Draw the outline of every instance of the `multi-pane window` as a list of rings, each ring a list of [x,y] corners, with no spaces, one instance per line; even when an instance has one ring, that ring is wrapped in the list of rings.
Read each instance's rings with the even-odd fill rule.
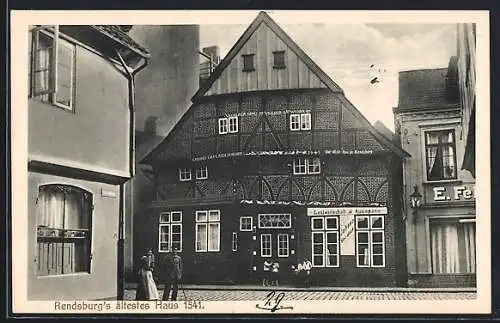
[[[191,169],[189,168],[180,168],[179,171],[179,177],[180,181],[187,181],[191,180]]]
[[[253,218],[251,217],[240,217],[240,231],[252,231],[253,229]]]
[[[277,240],[278,238],[278,257],[288,257],[289,255],[289,235],[287,234],[278,234]]]
[[[261,238],[260,242],[261,248],[261,257],[272,257],[272,235],[270,234],[261,234]]]
[[[179,251],[182,251],[182,211],[173,211],[171,212],[164,212],[160,213],[159,222],[159,239],[158,252],[168,252],[174,249],[174,248]]]
[[[245,54],[247,55],[242,55],[243,61],[243,71],[246,72],[250,72],[255,70],[254,57],[256,55],[252,54]]]
[[[196,169],[196,179],[207,179],[208,177],[208,169],[206,165],[203,166]]]
[[[475,219],[466,219],[447,218],[443,219],[431,219],[430,224],[430,232],[432,263],[432,269],[433,273],[456,273],[460,274],[476,272],[476,244],[475,223]]]
[[[75,45],[62,38],[59,33],[58,26],[50,27],[46,26],[34,28],[30,30],[29,57],[29,92],[30,96],[56,105],[68,109],[73,109],[74,93]]]
[[[370,216],[356,216],[356,249],[357,267],[385,267],[385,250],[384,227],[384,217],[380,215],[374,215]]]
[[[276,68],[280,69],[281,68],[285,68],[285,51],[276,51],[274,52],[273,53],[274,63],[273,67]]]
[[[451,179],[457,178],[456,160],[455,141],[455,133],[453,129],[448,130],[434,131],[425,132],[425,148],[426,160],[427,180],[431,181]]]
[[[312,262],[315,267],[339,267],[339,232],[338,217],[311,217],[312,241]]]
[[[238,245],[238,236],[237,232],[232,232],[232,243],[231,241],[232,247],[232,251],[237,251]]]
[[[237,115],[232,117],[224,118],[219,118],[219,134],[237,133],[239,128],[238,127],[238,119]]]
[[[307,130],[311,130],[311,114],[309,113],[304,113],[302,114],[291,114],[290,117],[290,130],[292,131]]]
[[[40,187],[37,202],[37,249],[36,253],[37,275],[41,276],[66,274],[82,272],[90,272],[91,254],[92,194],[77,187],[62,185],[51,184]]]
[[[198,252],[215,252],[220,251],[220,210],[205,210],[201,211],[196,211],[196,240],[195,244],[196,246],[195,250]]]
[[[259,214],[259,218],[258,227],[261,229],[265,229],[286,228],[291,228],[291,214]]]
[[[293,164],[293,172],[295,175],[314,174],[320,174],[321,172],[321,163],[319,157],[314,157],[316,158],[298,158],[294,159]]]

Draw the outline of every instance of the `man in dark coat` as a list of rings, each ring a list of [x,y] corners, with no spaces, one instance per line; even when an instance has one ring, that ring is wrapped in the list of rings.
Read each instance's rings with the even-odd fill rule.
[[[165,282],[165,287],[163,296],[162,301],[168,301],[169,299],[170,290],[172,289],[172,294],[171,301],[177,301],[178,285],[182,278],[183,268],[182,259],[177,253],[177,249],[173,248],[171,255],[167,255],[164,262],[165,274],[166,275]]]

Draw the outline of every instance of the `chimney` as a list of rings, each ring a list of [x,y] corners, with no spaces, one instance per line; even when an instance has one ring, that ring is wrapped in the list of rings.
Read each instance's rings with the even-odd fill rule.
[[[200,52],[204,59],[202,63],[200,63],[200,82],[201,82],[209,77],[215,68],[220,62],[220,54],[218,46],[210,46],[202,49],[202,52]]]
[[[149,116],[145,122],[144,131],[147,135],[152,136],[156,136],[157,132],[157,123],[158,117],[154,116]]]

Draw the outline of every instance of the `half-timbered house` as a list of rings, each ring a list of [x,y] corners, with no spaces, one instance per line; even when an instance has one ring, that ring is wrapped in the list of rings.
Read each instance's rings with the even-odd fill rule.
[[[264,260],[271,258],[279,262],[282,281],[291,281],[291,267],[302,261],[311,261],[313,267],[311,273],[312,283],[318,285],[355,286],[396,286],[405,280],[404,238],[399,197],[401,159],[409,155],[372,126],[344,95],[343,90],[263,11],[251,24],[193,97],[191,106],[162,143],[142,160],[154,170],[155,198],[139,227],[141,239],[135,239],[135,248],[153,247],[160,256],[174,248],[179,249],[184,261],[184,282],[189,283],[259,283]]]

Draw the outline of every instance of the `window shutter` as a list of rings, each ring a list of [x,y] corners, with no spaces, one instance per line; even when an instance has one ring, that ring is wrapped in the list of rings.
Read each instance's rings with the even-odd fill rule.
[[[57,51],[56,51],[59,32],[58,26],[39,26],[32,29],[31,67],[31,88],[30,92],[31,96],[39,96],[49,94],[55,92],[56,76]],[[46,38],[51,38],[51,43],[47,48],[43,49],[41,47],[42,42],[40,38],[42,29],[48,31],[52,34],[52,29],[54,34],[50,36],[46,36]],[[44,81],[40,71],[46,69],[48,70],[48,84],[44,84]],[[49,55],[48,60],[44,62],[44,55]],[[48,62],[48,66],[44,65]]]

